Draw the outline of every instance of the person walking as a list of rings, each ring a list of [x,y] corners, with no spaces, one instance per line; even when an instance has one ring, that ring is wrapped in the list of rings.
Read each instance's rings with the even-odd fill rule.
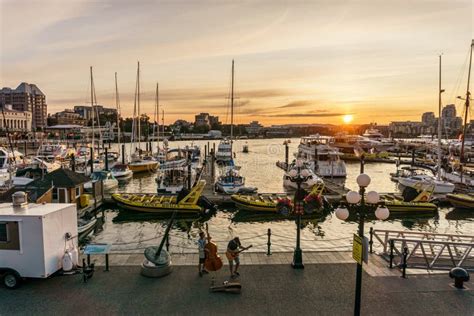
[[[253,246],[252,245],[245,247],[242,246],[239,237],[236,237],[229,241],[227,248],[226,255],[226,256],[229,262],[229,267],[231,275],[231,278],[235,278],[239,276],[240,275],[238,271],[240,265],[240,261],[239,254],[243,251],[248,249]],[[234,266],[234,262],[235,264],[235,269]]]
[[[208,274],[208,271],[204,269],[204,265],[206,257],[206,242],[205,233],[200,231],[199,236],[198,244],[199,258],[199,263],[198,267],[199,271],[199,274],[202,278],[203,274]]]

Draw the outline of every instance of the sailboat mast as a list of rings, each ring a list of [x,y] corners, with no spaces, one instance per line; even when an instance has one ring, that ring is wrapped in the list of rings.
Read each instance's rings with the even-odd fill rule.
[[[121,113],[119,96],[118,92],[117,73],[116,71],[115,74],[115,85],[116,101],[117,119],[117,138],[119,145],[121,142],[121,134],[120,121],[120,117]]]
[[[444,92],[441,87],[441,83],[442,59],[442,54],[440,54],[439,57],[439,88],[438,92],[439,96],[438,108],[439,112],[438,125],[438,151],[437,180],[440,180],[441,172],[441,161],[442,157],[441,146],[441,134],[442,136],[441,130],[442,126],[441,121],[442,107],[441,96],[442,92]]]
[[[231,89],[231,138],[230,136],[231,142],[231,155],[232,153],[233,135],[233,120],[234,94],[234,60],[232,60],[232,70]]]
[[[159,154],[159,85],[157,81],[156,90],[156,96],[155,113],[156,131],[157,149],[157,154]]]
[[[471,69],[472,59],[472,52],[474,45],[474,40],[472,40],[471,44],[470,55],[470,59],[468,73],[467,87],[466,92],[465,107],[464,124],[462,137],[461,154],[460,160],[461,166],[462,169],[462,164],[464,161],[464,156],[465,138],[468,124],[467,119],[469,111],[470,101],[470,90],[469,92],[470,84]],[[462,171],[461,173],[461,178],[462,176]]]
[[[94,92],[93,73],[93,69],[91,65],[90,67],[90,74],[91,92],[91,110],[92,128],[92,147],[94,150],[95,142],[95,137],[94,124],[95,119],[94,110]],[[95,159],[93,158],[95,157],[91,157],[91,160]]]
[[[140,63],[138,60],[137,77],[137,106],[138,114],[137,112],[138,124],[138,145],[139,151],[140,153],[141,145],[141,126],[140,107]]]
[[[164,117],[164,109],[162,109],[162,134],[164,138],[165,132]]]

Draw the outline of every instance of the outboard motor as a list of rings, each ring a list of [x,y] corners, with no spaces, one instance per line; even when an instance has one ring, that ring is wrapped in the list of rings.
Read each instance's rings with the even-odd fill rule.
[[[177,203],[178,203],[187,196],[190,192],[190,191],[185,188],[184,188],[178,193],[177,198]]]
[[[405,202],[409,202],[413,201],[419,194],[421,192],[417,190],[417,189],[410,187],[405,187],[402,193],[404,203]]]

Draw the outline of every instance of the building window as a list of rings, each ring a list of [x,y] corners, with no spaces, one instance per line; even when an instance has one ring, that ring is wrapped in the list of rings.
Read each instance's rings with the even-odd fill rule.
[[[5,243],[9,241],[8,236],[8,230],[7,223],[5,222],[0,222],[0,242],[1,242]]]

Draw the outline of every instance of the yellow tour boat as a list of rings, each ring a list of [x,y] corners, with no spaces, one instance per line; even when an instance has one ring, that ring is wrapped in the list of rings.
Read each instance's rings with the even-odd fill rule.
[[[437,205],[430,202],[432,193],[434,189],[434,186],[426,188],[425,190],[421,190],[421,183],[419,186],[415,186],[420,192],[413,200],[409,201],[405,201],[395,198],[388,196],[383,197],[384,204],[388,208],[390,212],[395,213],[425,212],[435,212],[437,209]]]
[[[446,199],[456,208],[469,209],[474,210],[474,195],[472,194],[451,193],[446,195]]]
[[[277,205],[280,201],[287,200],[291,201],[294,197],[283,193],[263,193],[261,194],[254,194],[250,195],[244,194],[235,194],[231,196],[232,201],[236,204],[237,208],[244,210],[250,211],[261,212],[278,213]],[[317,183],[312,189],[309,195],[316,195],[321,196],[324,189],[324,183]]]
[[[157,213],[167,213],[175,210],[179,213],[200,213],[204,210],[197,204],[206,183],[205,180],[200,180],[193,188],[188,195],[185,196],[181,201],[177,202],[177,195],[143,194],[129,194],[125,193],[117,194],[112,194],[112,198],[117,204],[125,209],[142,212]]]

